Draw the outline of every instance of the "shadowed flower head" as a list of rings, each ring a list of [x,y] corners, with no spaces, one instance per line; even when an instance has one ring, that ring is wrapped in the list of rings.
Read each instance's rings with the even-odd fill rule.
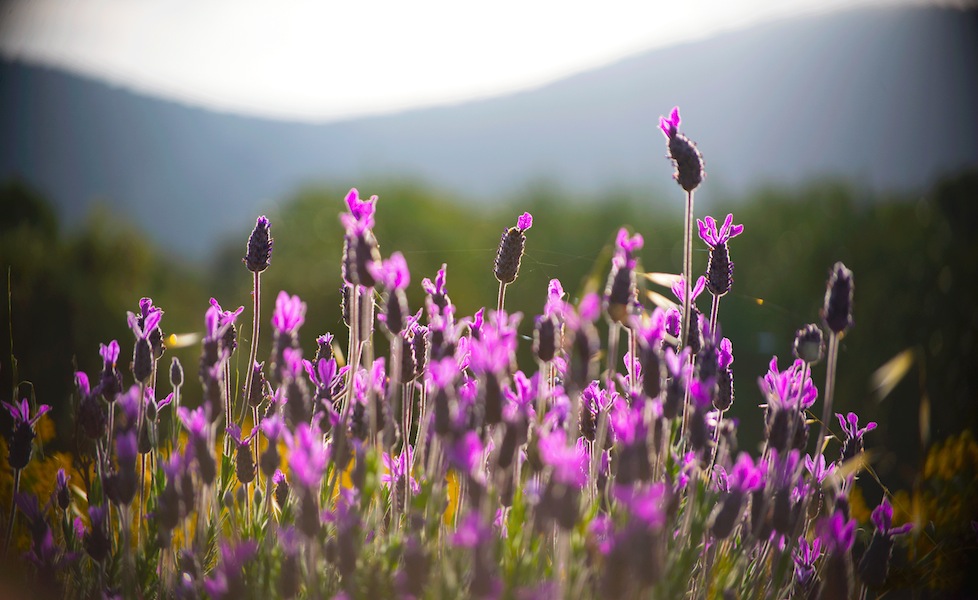
[[[475,548],[490,540],[492,535],[492,530],[490,526],[482,522],[478,512],[470,512],[467,516],[462,519],[451,539],[454,546],[462,548]]]
[[[269,268],[274,241],[270,234],[270,223],[266,216],[262,215],[257,218],[256,225],[248,240],[246,256],[242,259],[249,271],[257,273]]]
[[[118,359],[120,351],[120,347],[117,340],[112,340],[108,345],[102,344],[99,345],[99,352],[104,362],[104,367],[107,369],[114,369]]]
[[[221,560],[217,567],[212,571],[210,577],[203,582],[204,588],[210,597],[217,599],[229,598],[234,599],[244,597],[247,593],[245,582],[243,577],[245,564],[251,561],[257,553],[258,543],[254,540],[247,540],[235,543],[222,542],[220,546]]]
[[[639,522],[652,529],[657,529],[663,526],[666,520],[666,507],[668,499],[668,490],[666,484],[662,482],[649,485],[616,485],[613,489],[613,493],[616,500],[626,507],[630,514]]]
[[[837,262],[833,267],[827,284],[823,307],[821,311],[821,315],[827,327],[836,334],[842,333],[853,325],[852,313],[853,291],[854,285],[852,272],[841,262]]]
[[[410,275],[406,261],[402,253],[398,252],[394,252],[389,258],[379,263],[369,263],[368,267],[375,278],[382,283],[390,290],[397,289],[404,289],[410,284]]]
[[[524,233],[532,226],[532,217],[529,212],[525,212],[517,219],[517,225],[503,232],[498,248],[494,264],[494,274],[498,281],[504,284],[511,283],[517,279],[526,240]]]
[[[705,176],[702,157],[695,144],[678,131],[681,121],[678,107],[674,107],[668,118],[660,117],[659,127],[666,137],[670,156],[676,168],[674,178],[686,192],[691,192],[701,183]]]
[[[15,401],[13,403],[1,402],[4,407],[13,419],[13,425],[8,438],[8,461],[12,469],[17,470],[24,468],[30,462],[33,441],[36,435],[34,429],[35,425],[41,417],[52,408],[47,405],[41,405],[32,418],[30,411],[30,404],[26,398],[19,402]]]
[[[568,445],[566,434],[563,429],[556,429],[548,434],[541,434],[538,443],[539,452],[542,461],[553,469],[553,479],[562,484],[575,486],[581,488],[586,483],[588,474],[588,458],[579,445]]]

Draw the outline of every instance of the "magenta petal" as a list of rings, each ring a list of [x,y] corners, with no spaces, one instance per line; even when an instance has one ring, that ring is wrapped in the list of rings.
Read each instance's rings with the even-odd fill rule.
[[[675,106],[672,110],[670,114],[669,120],[673,127],[678,130],[680,126],[681,120],[678,106]]]

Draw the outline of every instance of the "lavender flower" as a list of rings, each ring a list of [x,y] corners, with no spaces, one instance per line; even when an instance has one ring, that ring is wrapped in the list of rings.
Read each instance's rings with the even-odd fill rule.
[[[66,473],[62,467],[56,474],[56,485],[54,493],[54,499],[61,510],[67,510],[70,504],[70,491],[68,487],[68,482],[71,478]]]
[[[377,283],[371,272],[371,266],[380,262],[378,244],[372,232],[377,196],[373,196],[368,200],[360,200],[358,189],[352,188],[345,198],[350,213],[342,213],[339,217],[347,232],[344,239],[343,276],[345,281],[370,288]]]
[[[715,296],[722,296],[729,291],[733,281],[734,263],[730,260],[727,242],[743,232],[744,225],[733,225],[733,214],[728,214],[722,226],[718,231],[715,219],[710,216],[706,216],[705,221],[697,220],[699,236],[710,247],[710,257],[706,273],[708,290]]]
[[[117,394],[121,393],[122,389],[122,377],[116,367],[120,351],[120,347],[117,340],[112,340],[108,345],[100,344],[99,351],[103,359],[103,369],[101,375],[99,384],[97,389],[108,402],[114,402]]]
[[[246,485],[255,479],[256,467],[253,454],[251,447],[251,442],[261,429],[255,427],[248,436],[242,437],[240,428],[236,423],[232,423],[226,430],[226,435],[237,444],[236,455],[235,472],[239,482]]]
[[[833,267],[827,284],[824,302],[821,315],[827,327],[836,334],[842,333],[853,325],[852,312],[853,290],[854,285],[852,272],[841,262],[837,262]]]
[[[815,564],[822,554],[822,544],[820,538],[815,538],[811,543],[803,537],[798,539],[798,545],[792,557],[794,562],[795,581],[799,591],[806,594],[814,588],[816,573],[816,568]]]
[[[260,273],[270,266],[271,257],[274,241],[270,234],[270,223],[266,216],[262,215],[257,218],[255,227],[248,240],[246,255],[242,260],[246,266],[248,270],[254,273]]]
[[[498,248],[494,264],[494,275],[501,284],[509,284],[516,280],[520,266],[521,259],[523,254],[526,240],[525,233],[532,225],[532,216],[525,211],[517,220],[517,225],[503,232]]]
[[[241,598],[247,596],[248,590],[244,577],[246,564],[254,558],[257,552],[258,544],[255,540],[247,540],[234,544],[222,542],[220,548],[221,560],[218,565],[204,582],[204,589],[210,597],[217,599],[227,598],[232,599]]]
[[[30,460],[32,452],[32,444],[36,435],[34,427],[43,415],[52,409],[49,405],[41,405],[32,417],[30,404],[26,398],[17,403],[0,402],[13,419],[12,431],[7,435],[8,445],[8,462],[15,471],[25,468]]]
[[[695,144],[686,137],[678,132],[681,121],[678,107],[674,107],[668,118],[660,117],[659,127],[667,138],[669,153],[676,170],[673,177],[686,192],[691,192],[701,183],[705,176],[702,157]]]
[[[796,331],[793,343],[793,353],[795,357],[809,364],[819,363],[824,355],[824,345],[822,331],[816,324],[809,324]]]
[[[839,462],[843,462],[854,457],[864,450],[863,436],[867,433],[877,428],[877,423],[871,421],[863,428],[858,427],[859,417],[854,413],[850,412],[845,417],[837,412],[836,416],[846,436],[842,446]]]
[[[630,237],[626,228],[621,228],[617,234],[615,254],[612,260],[612,268],[606,286],[604,296],[604,307],[610,319],[614,322],[622,323],[626,320],[637,301],[637,294],[634,271],[637,261],[635,253],[642,248],[644,241],[640,233]]]

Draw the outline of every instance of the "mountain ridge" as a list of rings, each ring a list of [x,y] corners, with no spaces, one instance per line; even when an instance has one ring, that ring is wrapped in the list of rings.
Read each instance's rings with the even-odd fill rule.
[[[707,208],[719,196],[740,195],[759,183],[794,184],[823,175],[845,177],[874,190],[921,190],[945,172],[978,163],[978,58],[978,12],[928,8],[876,8],[769,23],[640,54],[525,91],[504,96],[322,124],[307,124],[228,114],[141,95],[125,88],[50,69],[0,61],[0,178],[18,174],[53,200],[65,222],[80,219],[97,198],[128,214],[160,244],[188,256],[199,256],[230,230],[240,229],[304,184],[325,180],[368,190],[375,177],[412,176],[476,202],[514,196],[528,181],[546,177],[579,194],[594,196],[610,185],[646,190],[653,201],[668,201],[653,190],[666,190],[670,169],[656,119],[677,104],[683,109],[683,131],[698,143],[705,156],[708,178],[698,196]]]

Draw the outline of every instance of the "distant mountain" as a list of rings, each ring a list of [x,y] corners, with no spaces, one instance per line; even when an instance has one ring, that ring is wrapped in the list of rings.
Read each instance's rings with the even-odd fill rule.
[[[645,53],[532,90],[492,99],[329,124],[306,125],[221,114],[150,97],[55,70],[7,61],[0,65],[0,178],[18,174],[55,201],[65,221],[81,218],[94,200],[102,199],[150,231],[159,244],[188,256],[197,256],[231,228],[246,229],[253,218],[305,182],[328,179],[366,188],[370,175],[415,175],[478,202],[513,194],[529,179],[550,178],[572,191],[593,193],[610,184],[664,189],[670,170],[656,120],[676,103],[682,107],[684,129],[705,154],[708,178],[699,197],[707,204],[720,193],[739,194],[762,182],[793,183],[821,175],[842,175],[873,189],[921,189],[943,173],[978,161],[978,13],[931,8],[868,9],[773,23]]]

